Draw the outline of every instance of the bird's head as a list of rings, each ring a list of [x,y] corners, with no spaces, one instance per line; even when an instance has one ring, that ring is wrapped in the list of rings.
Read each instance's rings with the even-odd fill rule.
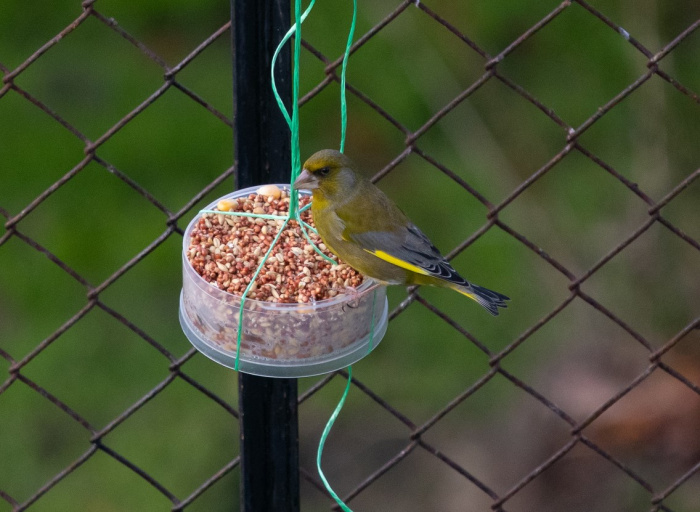
[[[346,193],[353,189],[358,178],[351,160],[341,152],[335,150],[325,149],[314,154],[304,163],[302,171],[294,183],[294,188],[312,190],[315,196],[319,192],[329,198],[340,193]]]

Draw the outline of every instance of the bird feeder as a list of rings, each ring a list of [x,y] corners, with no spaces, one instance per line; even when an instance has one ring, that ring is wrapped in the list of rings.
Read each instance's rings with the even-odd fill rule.
[[[180,323],[185,334],[195,348],[211,359],[227,367],[251,374],[270,377],[299,377],[317,375],[347,367],[364,357],[380,342],[386,331],[388,318],[388,306],[385,287],[366,279],[356,288],[323,300],[311,300],[301,303],[279,303],[270,298],[264,301],[247,297],[243,302],[241,294],[231,293],[216,282],[209,282],[194,268],[190,259],[197,249],[191,246],[192,235],[203,217],[201,213],[189,223],[184,235],[182,256],[183,274],[183,286],[180,301]],[[210,204],[202,211],[215,211],[217,204],[249,197],[257,191],[259,187],[252,187],[229,194]],[[215,214],[218,221],[234,224],[222,214]],[[307,280],[311,285],[322,277],[311,274]],[[224,242],[211,241],[213,252]],[[235,249],[235,239],[225,242],[229,248]],[[274,247],[267,260],[276,255]],[[301,270],[292,265],[296,273]]]

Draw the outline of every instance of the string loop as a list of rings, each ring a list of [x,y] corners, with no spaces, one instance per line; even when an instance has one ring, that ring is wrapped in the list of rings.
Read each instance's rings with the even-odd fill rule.
[[[302,24],[315,4],[315,0],[312,0],[302,15],[301,10],[301,0],[296,0],[294,6],[295,23],[287,32],[274,52],[271,64],[271,78],[272,90],[281,112],[290,128],[291,134],[291,171],[289,212],[286,217],[280,216],[204,210],[200,213],[212,213],[267,218],[284,220],[271,244],[241,297],[238,324],[235,362],[234,369],[239,371],[239,360],[243,329],[244,309],[246,298],[273,249],[276,245],[289,221],[293,219],[298,222],[303,234],[315,250],[319,254],[332,263],[337,263],[322,253],[310,239],[307,230],[316,231],[301,219],[300,215],[308,206],[300,210],[298,206],[298,195],[294,187],[294,183],[301,171],[299,135],[299,90],[301,35]],[[277,89],[275,78],[275,66],[279,53],[292,36],[294,36],[293,65],[293,78],[291,116]],[[340,152],[344,152],[347,123],[346,74],[348,59],[351,52],[357,17],[357,0],[353,0],[353,15],[342,63],[340,87],[341,123]],[[350,389],[352,374],[352,369],[349,365],[347,385],[340,400],[325,428],[320,441],[317,456],[317,465],[319,474],[327,490],[344,512],[352,512],[334,491],[328,482],[321,468],[322,451],[328,435],[344,404]],[[375,289],[372,304],[372,317],[370,331],[369,352],[372,348],[374,332],[376,291]]]
[[[346,387],[340,400],[329,420],[322,434],[317,454],[317,469],[326,489],[344,512],[352,512],[352,511],[333,490],[326,478],[321,467],[321,461],[323,449],[328,435],[338,416],[343,407],[349,393],[352,377],[352,366],[347,366],[348,376]]]

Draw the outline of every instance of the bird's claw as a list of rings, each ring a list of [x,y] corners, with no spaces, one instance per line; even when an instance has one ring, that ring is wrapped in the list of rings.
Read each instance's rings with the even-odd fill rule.
[[[342,309],[345,311],[345,307],[352,309],[354,309],[358,307],[360,303],[361,294],[355,287],[346,286],[339,292],[343,294],[347,295],[349,300],[343,305]]]

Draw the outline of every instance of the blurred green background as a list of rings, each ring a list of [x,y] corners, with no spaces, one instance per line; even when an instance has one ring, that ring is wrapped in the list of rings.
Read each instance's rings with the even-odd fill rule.
[[[119,313],[178,358],[191,349],[176,320],[181,282],[181,237],[173,235],[98,294],[104,308],[92,307],[77,322],[65,324],[88,304],[86,287],[14,234],[0,246],[0,382],[11,382],[9,357],[20,362],[45,340],[48,346],[22,368],[20,375],[51,393],[99,431],[169,376],[170,360],[107,312]],[[16,225],[17,232],[45,248],[96,288],[166,231],[166,215],[117,176],[123,173],[175,213],[233,164],[231,127],[175,86],[171,88],[102,144],[95,154],[116,171],[92,161]],[[85,159],[85,142],[31,102],[38,100],[90,141],[96,141],[163,85],[164,68],[92,15],[16,77],[0,99],[0,238],[7,233],[2,225]],[[347,81],[412,133],[483,75],[485,59],[422,10],[395,0],[359,1],[357,39],[402,5],[406,9],[350,57]],[[657,222],[586,281],[581,288],[657,349],[691,323],[700,311],[700,222],[700,180],[694,181],[661,210],[664,219],[692,239],[687,242]],[[417,139],[416,147],[467,183],[496,205],[565,148],[567,131],[504,83],[493,77]],[[499,213],[499,219],[579,277],[647,221],[649,205],[581,151],[573,150]],[[574,129],[647,72],[647,59],[622,36],[576,2],[498,63],[497,72],[528,92]],[[627,331],[578,297],[502,361],[501,367],[534,388],[579,422],[646,370],[650,353]],[[583,432],[661,493],[700,459],[700,337],[695,329],[663,358],[696,389],[658,369]],[[571,440],[570,426],[506,378],[496,375],[421,437],[501,495]],[[656,202],[700,167],[700,109],[696,95],[684,93],[655,75],[592,125],[577,142]],[[238,454],[238,423],[220,406],[179,377],[101,440],[103,444],[152,476],[181,500]],[[419,426],[490,371],[488,356],[451,326],[416,301],[392,322],[381,346],[353,368],[354,376]],[[420,294],[496,354],[570,297],[569,279],[515,238],[495,225],[455,257],[452,264],[467,278],[511,296],[511,306],[496,320],[462,297],[444,290],[421,290]],[[0,490],[22,503],[91,448],[89,431],[18,379],[0,392]],[[505,504],[508,511],[649,510],[651,492],[582,443]],[[411,154],[377,183],[446,254],[486,224],[488,207],[418,154]],[[227,2],[97,0],[93,6],[173,68],[229,19]],[[354,387],[324,451],[324,470],[342,496],[409,444],[409,429]],[[354,510],[490,510],[491,498],[441,461],[419,447],[350,503]],[[30,510],[169,510],[171,502],[132,471],[100,450],[32,505]],[[433,0],[423,3],[493,57],[558,6],[559,2]],[[40,6],[4,0],[0,12],[0,71],[4,77],[82,14],[80,2],[59,0]],[[696,1],[616,0],[589,3],[655,54],[699,18],[700,7]],[[354,94],[348,94],[347,152],[369,176],[383,169],[405,149],[406,135]],[[232,119],[230,35],[227,31],[176,75],[177,82]],[[301,159],[322,148],[339,146],[340,132],[339,86],[334,82],[301,107]],[[319,2],[303,27],[303,38],[332,61],[342,54],[351,14],[350,2]],[[314,476],[317,441],[345,385],[338,377],[299,407],[302,466]],[[661,61],[660,68],[692,92],[700,92],[700,30],[694,31]],[[182,365],[183,372],[237,407],[236,375],[197,354]],[[190,504],[186,510],[231,510],[238,506],[238,469],[233,470]],[[663,503],[676,512],[696,510],[700,476],[697,472]],[[324,80],[324,63],[306,50],[301,59],[301,97]],[[305,480],[302,484],[302,510],[328,510],[331,502]],[[228,178],[192,207],[177,225],[183,229],[199,208],[234,187]],[[389,290],[390,308],[407,297],[403,288]],[[300,393],[319,381],[310,377],[299,381]],[[8,500],[0,498],[0,512],[13,510]]]

